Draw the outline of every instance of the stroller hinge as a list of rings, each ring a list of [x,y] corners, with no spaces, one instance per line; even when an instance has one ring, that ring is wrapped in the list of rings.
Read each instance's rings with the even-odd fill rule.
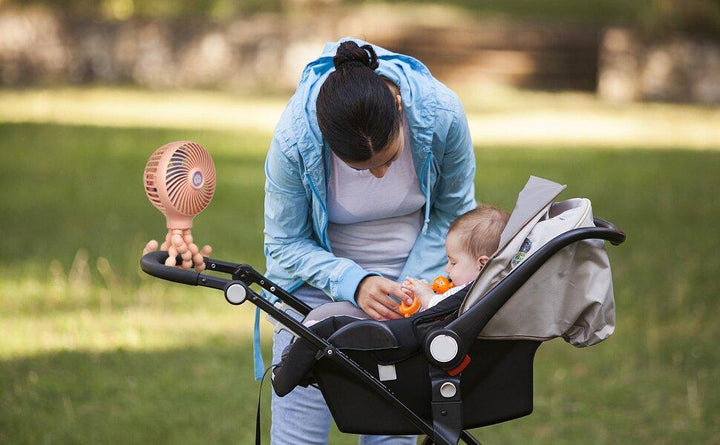
[[[315,357],[316,360],[320,360],[322,358],[327,357],[331,358],[334,354],[334,349],[331,347],[326,347],[328,348],[320,349],[316,352]]]
[[[432,398],[432,411],[434,435],[433,440],[436,444],[443,444],[453,445],[457,444],[463,429],[462,402],[460,391],[460,380],[459,376],[449,376],[446,372],[439,368],[431,366],[430,376],[431,380]]]

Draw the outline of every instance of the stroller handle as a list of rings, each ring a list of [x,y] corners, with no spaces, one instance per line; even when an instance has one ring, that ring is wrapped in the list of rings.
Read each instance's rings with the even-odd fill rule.
[[[165,266],[165,261],[169,256],[168,252],[164,251],[156,251],[144,255],[141,259],[140,265],[143,272],[155,277],[174,282],[184,284],[197,286],[199,281],[200,273],[192,270],[188,270],[175,267]]]
[[[625,232],[620,229],[614,224],[611,222],[598,217],[594,217],[593,219],[595,226],[599,228],[603,228],[609,230],[609,232],[603,232],[601,239],[604,239],[608,241],[613,245],[617,246],[624,242],[626,238]]]
[[[152,276],[177,283],[189,285],[209,287],[222,290],[233,281],[232,280],[206,275],[194,270],[184,269],[177,267],[166,266],[165,261],[169,256],[168,251],[157,251],[146,254],[141,258],[140,265],[142,270],[146,273]],[[216,260],[205,259],[207,265],[214,263],[213,269],[218,269]],[[231,273],[231,271],[219,269],[219,271]]]
[[[152,276],[173,282],[187,285],[207,287],[224,291],[234,284],[241,284],[246,287],[256,284],[275,297],[281,300],[300,314],[305,315],[312,309],[306,304],[289,293],[246,264],[240,264],[222,261],[210,258],[204,259],[207,271],[229,274],[231,278],[224,278],[195,271],[172,266],[166,266],[165,261],[169,256],[167,251],[156,251],[145,254],[140,261],[141,270]],[[181,259],[178,255],[177,261],[179,265]]]

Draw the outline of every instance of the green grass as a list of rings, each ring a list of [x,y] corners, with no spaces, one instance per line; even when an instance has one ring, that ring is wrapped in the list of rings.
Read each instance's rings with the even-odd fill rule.
[[[136,263],[145,240],[164,234],[164,219],[146,200],[141,183],[142,170],[151,151],[169,140],[188,139],[199,141],[212,152],[219,174],[216,196],[192,229],[198,242],[213,244],[215,258],[250,263],[262,271],[262,224],[263,152],[269,141],[268,132],[88,126],[35,123],[0,123],[0,226],[2,230],[0,272],[0,443],[250,443],[254,429],[257,384],[253,381],[250,342],[253,308],[227,306],[219,292],[164,283],[140,274]],[[526,146],[478,147],[477,195],[480,200],[510,208],[530,173],[569,185],[562,197],[585,196],[592,200],[595,214],[615,222],[629,234],[626,244],[610,248],[617,305],[617,331],[609,341],[581,351],[557,340],[541,346],[535,364],[535,412],[532,416],[474,432],[484,443],[718,443],[720,404],[717,305],[720,243],[717,234],[720,150],[609,148],[567,145],[534,150]],[[334,431],[331,443],[355,443],[357,438]],[[264,322],[265,349],[269,335]]]

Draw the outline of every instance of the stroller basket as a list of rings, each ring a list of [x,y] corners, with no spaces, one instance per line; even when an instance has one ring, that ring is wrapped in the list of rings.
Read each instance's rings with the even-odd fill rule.
[[[343,432],[367,434],[426,434],[429,440],[438,444],[477,443],[466,429],[502,422],[532,413],[532,375],[535,352],[544,338],[521,336],[517,338],[486,339],[484,329],[510,298],[547,262],[561,250],[575,243],[590,240],[606,240],[616,245],[625,241],[625,234],[608,222],[595,217],[593,226],[576,228],[557,235],[518,264],[499,283],[494,283],[478,297],[478,284],[483,274],[470,289],[461,291],[434,307],[406,319],[381,322],[341,314],[330,316],[308,327],[250,288],[254,283],[304,316],[312,315],[309,307],[249,266],[210,259],[204,260],[208,270],[229,274],[228,278],[165,266],[166,252],[148,253],[141,260],[141,269],[152,276],[179,283],[221,289],[228,303],[236,305],[249,301],[268,314],[297,336],[273,374],[273,385],[277,394],[282,396],[297,386],[316,382],[320,388],[338,427]],[[465,305],[469,298],[478,299],[471,305]],[[559,192],[554,190],[552,200]]]

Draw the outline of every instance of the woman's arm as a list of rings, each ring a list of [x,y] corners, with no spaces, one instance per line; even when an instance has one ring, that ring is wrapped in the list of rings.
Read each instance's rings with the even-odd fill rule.
[[[290,159],[282,148],[280,139],[276,136],[272,141],[265,165],[266,180],[265,189],[265,253],[290,275],[324,291],[335,299],[353,301],[355,290],[360,281],[369,273],[351,260],[337,257],[319,245],[312,221],[312,205],[320,205],[313,202],[313,197],[307,194],[304,184],[305,178],[299,157]]]
[[[430,219],[425,233],[420,233],[411,251],[400,278],[408,276],[421,277],[433,277],[442,273],[445,256],[444,244],[449,224],[458,216],[476,207],[474,184],[476,165],[472,141],[465,114],[460,101],[452,92],[447,109],[449,124],[445,138],[436,135],[435,143],[443,145],[444,153],[442,157],[436,185],[431,192],[431,206]]]

